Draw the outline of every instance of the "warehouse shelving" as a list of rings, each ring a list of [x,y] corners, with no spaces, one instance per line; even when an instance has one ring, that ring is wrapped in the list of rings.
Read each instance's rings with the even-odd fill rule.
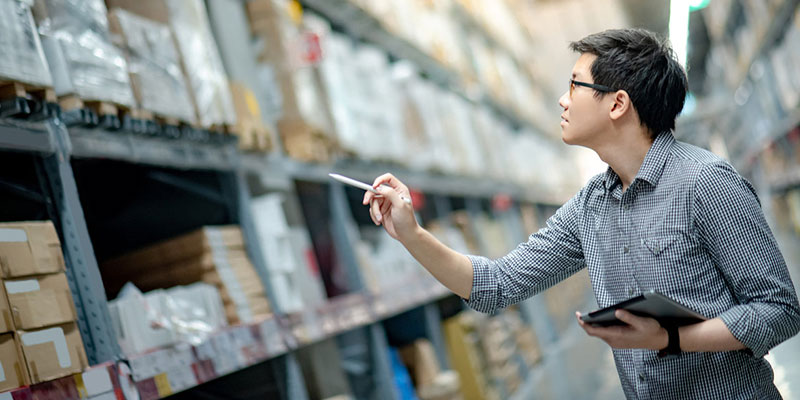
[[[0,137],[0,149],[35,152],[45,154],[51,154],[55,152],[54,138],[51,132],[47,127],[45,122],[31,122],[20,120],[0,119],[0,129],[3,133]]]
[[[123,131],[108,131],[100,129],[74,128],[69,128],[69,149],[71,157],[82,158],[107,158],[130,162],[187,169],[234,170],[236,161],[235,147],[223,144],[221,140],[207,142],[150,137]]]
[[[788,24],[791,23],[795,10],[800,4],[800,0],[786,0],[774,11],[766,28],[757,35],[756,44],[754,54],[746,54],[741,57],[736,65],[737,70],[732,88],[738,88],[742,86],[751,70],[754,63],[757,59],[764,56],[769,49],[773,47],[785,31]],[[739,2],[731,2],[733,4]]]
[[[460,81],[457,74],[406,40],[386,30],[382,25],[380,21],[348,0],[303,0],[300,2],[311,10],[320,14],[334,25],[339,27],[347,34],[353,38],[374,44],[383,49],[396,59],[404,59],[413,62],[420,70],[424,76],[466,99],[476,103],[483,104],[508,121],[515,127],[529,127],[540,132],[548,132],[536,121],[531,121],[522,117],[511,108],[502,104],[490,96],[486,88],[479,88],[471,90],[466,89]],[[496,40],[475,21],[466,15],[472,21],[473,27],[479,28],[484,36],[494,41]]]
[[[43,160],[47,185],[64,193],[54,196],[55,215],[63,240],[69,276],[80,317],[79,323],[92,364],[126,360],[143,398],[157,398],[198,385],[218,376],[208,371],[208,362],[201,360],[187,366],[196,370],[193,379],[186,371],[180,376],[143,377],[140,365],[152,365],[152,360],[169,356],[185,359],[197,350],[189,346],[178,346],[136,356],[122,356],[107,315],[107,300],[81,203],[70,160],[121,163],[133,163],[148,168],[206,171],[221,175],[223,192],[220,196],[241,224],[246,237],[253,235],[252,227],[248,225],[246,174],[255,174],[261,178],[273,174],[286,182],[283,188],[289,191],[294,180],[306,180],[325,185],[330,184],[335,198],[341,199],[335,207],[337,218],[350,220],[340,225],[354,224],[345,198],[344,187],[328,182],[327,173],[330,167],[303,164],[274,156],[241,155],[231,144],[221,146],[188,141],[140,137],[132,133],[96,131],[85,129],[67,128],[56,120],[39,125],[46,130],[19,131],[19,126],[29,127],[29,123],[3,119],[0,137],[14,139],[4,141],[0,151],[26,152]],[[287,371],[294,370],[292,379],[287,379],[285,397],[303,399],[302,378],[290,353],[298,348],[357,329],[367,329],[376,350],[387,348],[379,322],[423,306],[428,320],[437,321],[438,312],[430,305],[451,294],[433,279],[403,284],[404,289],[392,293],[370,294],[356,287],[351,294],[335,298],[323,306],[292,314],[279,313],[274,317],[254,324],[231,327],[225,334],[241,338],[258,331],[250,345],[230,348],[231,354],[245,354],[232,372],[268,360],[277,359],[285,362]],[[441,203],[446,196],[473,197],[466,201],[473,212],[482,208],[477,199],[482,197],[485,203],[499,187],[491,185],[481,188],[478,181],[418,173],[409,175],[409,181]],[[366,180],[362,169],[351,165],[349,169],[338,170]],[[381,382],[388,383],[389,373],[384,362]],[[247,239],[252,252],[261,251],[254,240]],[[25,134],[41,140],[32,146]],[[393,398],[392,393],[380,393],[380,398]],[[429,334],[438,342],[435,327]],[[446,213],[449,207],[440,205],[440,211]],[[440,359],[446,362],[439,343]],[[222,160],[218,163],[203,161],[210,159]],[[252,256],[255,264],[260,257]],[[266,267],[257,265],[260,272]],[[166,146],[172,150],[159,150]]]

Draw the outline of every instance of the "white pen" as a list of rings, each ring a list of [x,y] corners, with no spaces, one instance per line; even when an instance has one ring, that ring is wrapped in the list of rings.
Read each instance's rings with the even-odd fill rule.
[[[378,195],[382,195],[370,185],[366,183],[338,174],[332,173],[327,174],[332,178],[338,181],[373,193]],[[405,203],[411,204],[411,199],[403,196],[400,197]]]

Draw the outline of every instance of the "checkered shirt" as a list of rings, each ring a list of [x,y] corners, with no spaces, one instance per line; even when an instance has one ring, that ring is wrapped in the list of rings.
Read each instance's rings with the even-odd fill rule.
[[[709,318],[720,317],[734,336],[752,351],[682,353],[679,357],[658,358],[656,351],[640,349],[612,350],[624,392],[629,399],[762,399],[781,398],[773,382],[773,371],[764,357],[768,350],[797,333],[800,328],[800,306],[783,258],[765,219],[753,187],[726,162],[707,151],[675,140],[671,133],[663,133],[656,138],[631,186],[623,193],[620,178],[610,169],[596,176],[548,220],[546,226],[504,257],[495,260],[469,255],[474,271],[474,280],[468,305],[478,311],[491,312],[526,299],[554,285],[587,266],[598,307],[606,307],[653,289],[659,291]]]

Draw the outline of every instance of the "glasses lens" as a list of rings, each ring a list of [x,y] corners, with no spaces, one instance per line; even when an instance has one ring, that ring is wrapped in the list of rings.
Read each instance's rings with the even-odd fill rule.
[[[570,97],[572,97],[575,86],[574,82],[575,81],[571,80],[569,82],[569,93]]]

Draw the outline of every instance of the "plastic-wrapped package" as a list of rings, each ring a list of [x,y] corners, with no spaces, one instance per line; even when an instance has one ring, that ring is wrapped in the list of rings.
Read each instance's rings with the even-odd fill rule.
[[[329,98],[329,102],[337,136],[340,145],[345,151],[357,153],[359,148],[363,143],[360,130],[358,128],[357,120],[358,116],[352,112],[355,108],[354,104],[357,100],[354,87],[360,83],[355,74],[355,69],[352,64],[353,56],[353,47],[350,39],[340,34],[330,33],[322,43],[325,55],[320,67]]]
[[[201,283],[164,289],[157,289],[144,294],[132,284],[128,283],[117,298],[109,303],[110,312],[119,343],[124,353],[131,355],[140,353],[154,348],[170,346],[175,343],[186,342],[196,345],[201,343],[212,334],[227,325],[223,304],[218,290],[212,285]]]
[[[84,100],[105,101],[130,107],[134,105],[134,101],[127,70],[127,63],[120,50],[113,45],[109,38],[107,14],[103,0],[37,0],[33,10],[42,35],[42,45],[52,72],[55,92],[59,96],[75,94]]]
[[[112,9],[109,15],[109,21],[112,32],[118,33],[122,36],[126,52],[132,88],[139,107],[162,116],[174,118],[188,122],[193,122],[195,118],[185,78],[180,66],[180,58],[168,26],[139,16],[123,9]]]
[[[227,124],[232,125],[236,123],[235,113],[226,76],[215,40],[212,35],[204,3],[200,0],[166,0],[170,16],[170,21],[177,44],[183,63],[184,72],[187,76],[198,122],[204,127],[221,124]]]
[[[213,333],[228,324],[219,291],[213,286],[206,283],[197,283],[187,286],[180,286],[169,289],[166,297],[169,321],[179,342],[186,342],[197,345],[203,342]]]
[[[361,82],[358,108],[354,112],[358,113],[362,138],[370,147],[360,155],[365,158],[397,161],[403,159],[405,155],[405,147],[402,138],[402,124],[401,115],[395,111],[399,108],[399,101],[397,97],[397,90],[392,79],[387,54],[383,51],[373,46],[367,45],[361,45],[356,48],[356,73]]]
[[[0,80],[6,79],[39,86],[52,86],[52,80],[48,66],[43,53],[39,36],[31,14],[31,2],[20,0],[0,0],[0,55]]]

